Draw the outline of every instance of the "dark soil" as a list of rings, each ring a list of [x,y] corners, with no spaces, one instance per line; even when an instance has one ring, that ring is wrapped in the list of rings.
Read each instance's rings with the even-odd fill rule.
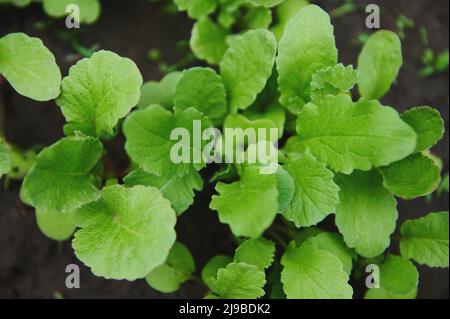
[[[195,283],[186,283],[177,294],[163,295],[153,290],[143,281],[132,282],[104,280],[95,276],[75,258],[70,242],[56,243],[43,236],[36,226],[33,210],[22,205],[18,195],[20,184],[14,182],[7,191],[0,187],[0,298],[52,298],[55,292],[60,292],[67,298],[202,298],[205,292],[203,287]],[[78,41],[88,47],[97,43],[102,47],[135,60],[146,80],[158,80],[162,76],[155,63],[148,61],[147,53],[150,48],[160,48],[165,59],[170,63],[174,63],[184,56],[176,48],[177,41],[190,38],[191,22],[183,15],[171,16],[163,13],[160,6],[141,0],[126,1],[104,0],[102,17],[95,25],[82,28]],[[395,21],[401,13],[416,21],[416,28],[407,32],[404,47],[405,63],[397,83],[383,102],[387,105],[392,105],[400,111],[419,105],[430,105],[439,109],[446,121],[447,133],[449,112],[448,97],[449,78],[447,73],[422,79],[416,75],[421,66],[421,56],[425,48],[420,41],[418,27],[423,26],[429,31],[431,48],[440,53],[449,46],[449,2],[444,0],[355,1],[360,4],[379,3],[382,8],[382,28],[395,29]],[[54,102],[38,103],[22,97],[7,87],[5,94],[6,116],[6,135],[9,141],[25,148],[37,145],[49,145],[62,137],[63,117]],[[213,190],[206,186],[204,191],[197,195],[194,206],[180,218],[177,228],[179,240],[189,246],[200,269],[208,259],[219,253],[232,254],[234,247],[227,227],[220,224],[215,213],[209,211],[208,206]],[[42,12],[39,3],[25,9],[0,8],[0,37],[11,32],[24,32],[30,35],[40,37],[55,55],[64,75],[73,62],[66,58],[74,53],[73,48],[56,34],[55,30],[64,30],[59,22],[47,30],[39,31],[33,26],[36,22],[49,20]],[[354,65],[360,48],[350,42],[361,32],[366,32],[364,25],[365,16],[362,11],[338,18],[334,21],[341,62]],[[419,298],[449,298],[449,271],[420,267],[421,280]],[[449,210],[448,194],[429,203],[423,199],[399,203],[400,221],[420,217],[432,211]],[[69,290],[65,287],[65,268],[70,262],[81,266],[81,288]],[[126,157],[122,148],[121,138],[107,145],[115,164],[119,169],[126,165]],[[442,158],[447,172],[449,155],[448,134],[432,151]],[[316,1],[326,9],[334,9],[338,1]],[[334,222],[328,219],[324,225]]]

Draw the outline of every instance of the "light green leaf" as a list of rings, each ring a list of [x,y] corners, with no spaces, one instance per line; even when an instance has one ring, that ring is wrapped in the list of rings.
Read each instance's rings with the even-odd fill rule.
[[[180,11],[187,11],[189,17],[194,19],[198,19],[208,15],[213,12],[214,12],[220,0],[174,0],[175,3]]]
[[[411,259],[422,265],[426,265],[430,267],[445,268],[449,268],[449,216],[448,212],[430,213],[425,217],[415,220],[409,220],[404,223],[401,228],[401,232],[402,238],[400,244],[401,255],[406,258]]]
[[[286,112],[283,106],[277,102],[269,105],[266,109],[262,110],[256,110],[253,108],[248,109],[244,111],[243,115],[251,121],[260,120],[266,119],[271,121],[277,125],[278,131],[278,138],[282,138],[284,133],[284,129],[286,122]],[[268,125],[267,128],[271,128]]]
[[[83,59],[70,69],[69,74],[62,82],[62,93],[56,101],[69,124],[68,131],[81,131],[86,134],[97,136],[113,133],[113,129],[121,118],[125,117],[138,102],[143,79],[135,63],[129,59],[121,57],[111,51],[100,51],[93,54],[91,58]]]
[[[389,31],[383,30],[375,33],[368,39],[363,48],[358,59],[358,69],[360,74],[359,89],[361,96],[367,99],[381,99],[390,89],[392,84],[396,79],[403,62],[402,53],[401,42],[396,33]]]
[[[229,224],[234,235],[254,238],[258,238],[273,222],[277,213],[278,207],[278,199],[277,180],[275,175],[265,175],[260,173],[260,168],[255,166],[244,167],[240,175],[240,180],[231,184],[217,183],[216,190],[220,195],[213,195],[210,208],[219,212],[219,220],[223,223]]]
[[[8,148],[7,147],[4,143],[0,137],[0,179],[5,173],[6,175],[9,171],[11,166],[11,159]]]
[[[283,212],[289,208],[294,197],[296,188],[294,178],[280,165],[276,173],[278,192],[279,190],[278,201],[278,212]]]
[[[39,228],[44,235],[49,238],[53,240],[60,241],[64,241],[68,239],[72,236],[76,229],[74,222],[74,213],[62,213],[58,211],[46,211],[36,210],[36,221]]]
[[[340,195],[340,202],[336,210],[336,224],[348,247],[355,248],[359,255],[369,258],[377,256],[383,253],[390,244],[390,236],[395,230],[398,213],[396,208],[397,203],[393,195],[388,192],[382,185],[382,178],[376,171],[366,172],[360,172],[358,171],[349,176],[341,175],[337,176],[337,183],[341,189]]]
[[[61,73],[53,55],[44,45],[40,39],[30,37],[22,33],[12,33],[0,38],[0,74],[4,76],[16,91],[22,95],[38,101],[47,101],[56,98],[60,93],[61,77]]]
[[[328,95],[349,94],[349,90],[351,90],[358,81],[359,76],[358,71],[354,70],[352,65],[346,67],[342,64],[338,64],[332,67],[326,67],[317,71],[312,77],[311,86],[311,99],[316,103],[318,103]]]
[[[176,88],[174,99],[174,106],[182,111],[192,106],[209,118],[215,123],[220,123],[223,119],[227,112],[227,98],[225,88],[221,78],[213,69],[207,68],[195,67],[183,72],[182,76]]]
[[[170,178],[163,176],[159,176],[147,173],[143,169],[139,169],[132,172],[124,178],[124,183],[129,186],[135,186],[139,185],[148,186],[152,186],[158,188],[166,199],[168,199],[172,204],[178,215],[180,215],[188,209],[193,204],[195,195],[195,191],[201,191],[203,188],[203,181],[198,172],[193,169],[186,175],[182,177],[176,175]]]
[[[190,279],[192,274],[195,270],[195,262],[189,250],[182,244],[176,241],[169,253],[167,260],[160,266],[154,269],[151,273],[146,276],[146,282],[153,288],[158,291],[165,293],[171,293],[177,291],[183,283]]]
[[[276,136],[271,136],[266,132],[267,135],[259,136],[259,129],[264,129],[264,131],[269,131],[272,129],[278,129],[278,126],[276,122],[270,119],[265,117],[257,118],[251,120],[240,114],[229,114],[224,122],[225,138],[227,135],[226,128],[232,129],[241,128],[244,132],[248,129],[254,130],[256,138],[255,139],[257,143],[258,139],[270,140],[271,142],[275,142],[279,139],[279,134],[274,135]],[[244,139],[238,136],[236,138],[236,143],[240,144],[244,144]]]
[[[204,267],[201,274],[201,277],[204,283],[209,287],[210,287],[215,283],[213,283],[217,276],[217,273],[219,269],[224,268],[229,264],[233,262],[233,258],[230,257],[225,255],[217,255],[207,262],[207,263]]]
[[[350,276],[353,266],[353,259],[355,259],[357,255],[354,251],[346,246],[341,235],[334,233],[326,232],[322,232],[307,239],[304,244],[307,245],[313,245],[319,249],[323,249],[331,253],[337,257],[341,262],[343,266],[344,271]]]
[[[325,67],[337,64],[338,55],[335,43],[333,26],[331,25],[329,15],[319,7],[315,5],[309,5],[299,10],[297,14],[291,19],[287,25],[283,36],[280,40],[277,61],[277,67],[279,75],[279,90],[281,94],[281,103],[295,113],[309,100],[310,83],[313,74],[317,71]]]
[[[253,8],[249,8],[248,12],[246,14],[243,18],[243,22],[246,29],[250,30],[251,29],[268,28],[270,25],[272,21],[272,14],[271,10],[265,7],[251,7]]]
[[[232,263],[224,268],[218,270],[217,278],[211,280],[211,290],[214,295],[222,299],[255,299],[263,296],[265,292],[264,292],[263,288],[266,282],[264,272],[259,270],[256,266],[243,263]]]
[[[434,192],[438,188],[441,178],[440,173],[440,169],[431,158],[428,157],[421,154],[415,154],[401,161],[394,163],[387,167],[381,169],[384,181],[384,186],[392,193],[404,199],[411,199],[428,195]]]
[[[23,180],[33,165],[37,157],[37,153],[35,149],[22,150],[15,146],[8,144],[7,147],[9,152],[10,158],[10,169],[8,173],[8,179],[15,180],[19,181]]]
[[[294,148],[298,150],[307,149],[320,161],[325,163],[334,170],[341,173],[350,174],[356,169],[368,171],[374,167],[386,166],[394,162],[404,159],[415,150],[417,136],[413,129],[401,120],[397,112],[392,108],[383,106],[377,101],[370,101],[362,100],[354,104],[348,96],[328,96],[318,105],[308,103],[298,115],[297,128],[298,136],[297,143]]]
[[[438,110],[427,106],[413,108],[401,114],[401,118],[414,129],[418,136],[416,152],[422,152],[434,146],[443,136],[445,132],[444,122]]]
[[[292,236],[298,246],[300,246],[304,243],[310,238],[322,233],[325,232],[323,229],[316,227],[309,227],[307,228],[303,228],[299,231],[295,232]]]
[[[333,180],[335,174],[326,168],[325,164],[319,162],[312,156],[308,152],[289,160],[284,168],[293,176],[295,183],[295,195],[288,209],[283,214],[287,219],[295,223],[297,227],[306,227],[315,225],[324,219],[334,211],[339,201],[339,188]]]
[[[211,64],[219,64],[228,48],[226,40],[228,33],[227,29],[217,25],[208,17],[204,17],[195,24],[192,30],[192,35],[190,41],[190,46],[197,58],[204,60]]]
[[[152,187],[136,186],[132,188],[127,188],[117,185],[102,189],[102,199],[84,206],[75,213],[75,224],[81,228],[75,235],[72,245],[78,258],[89,267],[95,275],[107,278],[120,280],[124,279],[132,281],[144,277],[157,267],[164,263],[175,241],[176,235],[174,228],[176,221],[176,215],[170,204],[157,189]]]
[[[281,38],[284,32],[286,26],[290,19],[296,15],[300,9],[310,4],[307,0],[286,0],[276,7],[275,10],[276,20],[275,18],[276,24],[270,30],[275,34],[277,39]]]
[[[268,268],[272,265],[275,253],[275,244],[271,241],[267,240],[263,238],[257,239],[250,239],[241,244],[237,249],[234,257],[234,261],[238,263],[245,263],[251,265],[257,266],[259,270],[263,271]]]
[[[228,161],[238,162],[238,157],[242,162],[243,151],[251,144],[263,141],[269,141],[273,143],[277,142],[279,136],[278,132],[271,134],[271,129],[278,129],[277,123],[267,118],[261,118],[253,120],[247,119],[244,115],[238,114],[231,114],[226,117],[223,125],[224,129],[224,133],[222,136],[224,155],[229,157]],[[234,159],[232,161],[230,155],[232,155]],[[263,128],[263,132],[259,130]]]
[[[419,274],[415,266],[407,259],[389,254],[380,266],[380,287],[392,295],[403,296],[408,296],[417,291],[419,280]]]
[[[101,7],[99,0],[43,0],[43,6],[44,10],[49,16],[57,18],[68,16],[69,14],[67,10],[68,5],[74,5],[78,6],[79,10],[79,17],[81,22],[89,24],[93,23],[97,20],[100,15]],[[78,15],[74,14],[72,15],[76,20]],[[70,13],[74,12],[71,9]]]
[[[256,6],[272,7],[273,7],[280,4],[286,0],[247,0],[245,1],[253,4]]]
[[[157,105],[153,105],[145,109],[137,111],[128,116],[123,125],[123,130],[127,140],[125,146],[127,152],[133,161],[141,166],[146,172],[169,179],[176,175],[180,177],[184,176],[190,172],[194,167],[197,171],[205,166],[205,161],[202,155],[202,146],[207,143],[203,141],[202,145],[197,145],[192,141],[196,138],[202,138],[194,135],[193,121],[197,120],[201,122],[201,128],[204,129],[211,127],[210,121],[195,109],[191,108],[181,111],[177,110],[173,113]],[[171,151],[176,150],[177,156],[180,148],[189,161],[177,163],[171,157]],[[170,140],[174,129],[183,130],[183,132],[189,135],[180,140],[180,136],[176,136],[176,140]]]
[[[343,269],[342,264],[339,259],[329,252],[325,250],[319,249],[313,245],[303,245],[297,248],[293,242],[283,256],[281,263],[284,267],[281,274],[281,280],[288,299],[351,299],[353,294],[352,288],[348,283],[349,277]]]
[[[70,213],[87,203],[98,199],[100,195],[98,190],[94,184],[94,179],[91,172],[101,157],[103,149],[101,143],[97,140],[92,138],[76,136],[65,138],[45,149],[39,154],[33,166],[24,180],[21,191],[21,200],[39,210],[51,212]]]
[[[265,29],[259,29],[250,31],[229,39],[229,48],[225,54],[220,64],[221,75],[228,92],[229,96],[231,110],[235,112],[239,109],[246,109],[255,101],[257,96],[264,88],[267,81],[272,73],[276,52],[277,43],[273,34],[269,31]]]
[[[138,108],[142,109],[154,104],[160,105],[167,109],[171,109],[174,105],[174,100],[175,90],[182,73],[177,71],[178,72],[172,72],[168,74],[159,82],[151,81],[144,83],[141,89],[141,95],[140,99],[138,103]]]
[[[379,289],[370,289],[365,293],[364,299],[386,300],[392,299],[396,300],[409,299],[416,299],[418,291],[418,289],[415,290],[411,293],[407,295],[394,295],[382,288],[377,288]]]

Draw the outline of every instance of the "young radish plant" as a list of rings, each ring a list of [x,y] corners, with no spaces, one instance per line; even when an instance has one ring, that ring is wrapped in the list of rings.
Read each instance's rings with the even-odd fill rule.
[[[134,62],[109,51],[100,51],[74,65],[63,80],[52,55],[39,40],[23,34],[10,34],[0,39],[0,72],[20,94],[39,101],[55,100],[66,120],[65,137],[40,152],[23,182],[21,196],[23,202],[35,208],[39,227],[50,238],[62,240],[71,239],[76,256],[98,276],[118,280],[145,279],[151,287],[165,293],[176,292],[186,280],[201,281],[208,289],[207,298],[350,298],[354,296],[350,280],[366,282],[360,275],[370,263],[380,268],[379,288],[368,288],[365,298],[415,298],[418,291],[418,273],[415,264],[448,268],[449,212],[433,212],[420,219],[406,221],[396,232],[397,198],[410,199],[426,196],[436,190],[440,183],[440,169],[428,151],[444,136],[444,123],[438,111],[428,106],[415,107],[402,114],[380,102],[395,81],[402,64],[401,41],[390,31],[378,31],[369,38],[359,57],[357,67],[340,65],[329,15],[318,6],[302,4],[277,35],[268,29],[267,10],[283,1],[189,1],[175,0],[178,7],[197,19],[190,45],[198,57],[219,67],[197,67],[169,74],[160,82],[144,82]],[[205,128],[278,128],[279,136],[267,138],[267,143],[283,145],[275,174],[261,174],[261,163],[222,164],[212,179],[216,192],[209,205],[240,243],[233,256],[218,255],[211,259],[195,277],[197,266],[188,248],[176,240],[176,219],[194,203],[195,193],[202,190],[205,182],[199,173],[209,162],[177,163],[171,160],[171,151],[176,143],[170,133],[178,127],[192,133],[194,120]],[[125,148],[133,164],[124,179],[107,179],[107,155],[102,141],[115,137],[121,128],[126,138]],[[8,173],[9,159],[7,144],[0,143],[0,174]],[[327,232],[317,225],[333,214],[338,232]],[[236,22],[246,26],[243,32],[224,40]],[[387,251],[397,241],[400,246],[400,255],[391,254]],[[198,153],[205,145],[192,143],[189,152]],[[218,10],[217,24],[208,16]],[[233,140],[232,147],[237,143],[250,147],[242,140]]]

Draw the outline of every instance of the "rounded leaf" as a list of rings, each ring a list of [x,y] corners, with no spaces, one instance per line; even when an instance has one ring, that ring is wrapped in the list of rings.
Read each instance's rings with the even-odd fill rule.
[[[38,101],[46,101],[54,99],[60,94],[61,78],[61,73],[54,56],[44,45],[40,39],[30,37],[22,33],[13,33],[0,38],[0,74],[4,76],[16,91],[22,95]]]
[[[403,62],[401,42],[396,33],[390,31],[382,30],[372,34],[365,44],[358,59],[358,70],[360,74],[359,89],[360,93],[364,98],[377,100],[382,98],[390,89],[392,84],[396,79]]]
[[[86,58],[80,61],[70,69],[69,75],[62,80],[62,93],[56,101],[60,107],[69,125],[69,131],[80,131],[88,135],[99,136],[112,133],[119,120],[127,115],[138,102],[143,79],[135,63],[129,59],[121,57],[111,51],[100,51],[93,54],[91,58]]]
[[[65,138],[45,149],[39,154],[34,164],[25,178],[21,190],[21,200],[39,210],[50,212],[70,213],[85,204],[98,199],[100,195],[98,190],[94,183],[93,177],[91,172],[101,157],[103,150],[102,144],[97,140],[93,138],[76,136]]]
[[[174,229],[176,221],[176,215],[169,201],[164,199],[160,191],[152,187],[137,186],[130,188],[116,185],[102,189],[102,200],[85,205],[75,213],[75,224],[81,228],[75,235],[72,244],[78,258],[89,267],[95,275],[118,280],[125,279],[130,281],[143,278],[166,260],[176,238],[176,234]]]

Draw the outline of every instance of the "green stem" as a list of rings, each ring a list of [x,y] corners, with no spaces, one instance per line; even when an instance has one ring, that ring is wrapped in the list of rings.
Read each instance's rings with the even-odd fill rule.
[[[355,12],[357,8],[353,3],[347,3],[335,9],[330,12],[330,15],[332,19],[336,19],[348,14],[351,13]]]

